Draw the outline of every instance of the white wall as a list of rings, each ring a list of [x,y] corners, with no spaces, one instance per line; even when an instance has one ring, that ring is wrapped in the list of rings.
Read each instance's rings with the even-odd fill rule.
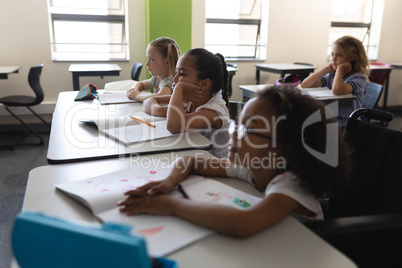
[[[47,6],[47,1],[43,0],[24,0],[16,1],[0,0],[0,34],[1,38],[0,49],[0,65],[4,65],[21,66],[19,73],[9,75],[9,80],[0,80],[0,97],[12,94],[32,94],[27,81],[28,72],[30,67],[40,63],[44,64],[41,79],[41,84],[45,93],[45,98],[44,102],[55,102],[60,91],[65,91],[72,90],[72,75],[68,70],[69,65],[75,62],[55,62],[51,60],[49,25]],[[145,1],[139,0],[128,0],[129,25],[130,49],[130,61],[117,62],[122,69],[119,77],[105,77],[102,79],[99,77],[80,77],[80,85],[82,86],[87,83],[97,84],[98,88],[103,88],[105,83],[117,80],[131,79],[131,67],[134,62],[145,62],[146,57],[145,54],[146,47],[145,40]],[[141,74],[141,78],[145,79],[146,67]]]
[[[27,81],[27,76],[30,66],[40,63],[45,63],[42,75],[42,83],[45,93],[45,102],[55,102],[60,91],[72,90],[72,75],[68,71],[68,66],[73,62],[55,62],[51,61],[47,5],[45,0],[24,0],[16,1],[0,0],[0,34],[1,38],[0,51],[0,65],[18,65],[22,67],[19,73],[10,75],[8,80],[0,80],[0,97],[17,92],[31,94]],[[312,63],[319,68],[324,66],[327,62],[326,53],[330,15],[331,0],[270,0],[267,57],[267,62],[290,62],[299,61]],[[129,0],[128,8],[130,31],[130,62],[117,62],[123,68],[120,77],[84,77],[80,79],[80,84],[92,82],[102,88],[106,82],[117,80],[129,79],[132,63],[145,61],[145,0]],[[399,13],[402,8],[402,1],[396,0],[385,0],[384,16],[378,62],[402,62],[402,52],[400,48],[402,41],[402,33],[397,26],[402,24],[402,17]],[[192,47],[202,47],[204,42],[204,0],[193,0],[193,26]],[[254,84],[255,78],[254,62],[237,62],[239,70],[233,79],[233,100],[240,100],[242,95],[237,85],[244,84]],[[388,101],[388,105],[402,105],[402,70],[394,70],[391,74],[390,92]],[[261,77],[261,83],[272,83],[278,76],[262,72]],[[142,70],[141,79],[145,78],[146,69]]]

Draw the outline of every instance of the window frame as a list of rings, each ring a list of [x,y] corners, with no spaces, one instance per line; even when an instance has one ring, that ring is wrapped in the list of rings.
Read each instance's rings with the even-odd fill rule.
[[[262,15],[268,8],[268,4],[266,0],[261,0],[261,13],[259,18],[226,18],[223,16],[208,17],[206,13],[206,21],[205,26],[208,24],[232,24],[241,26],[248,25],[254,25],[257,27],[256,31],[255,42],[252,44],[240,44],[242,43],[224,44],[208,43],[204,42],[205,47],[212,46],[218,46],[227,47],[231,46],[238,47],[245,46],[249,47],[252,46],[254,47],[253,51],[254,51],[253,55],[248,56],[232,55],[224,55],[228,61],[247,61],[251,60],[256,61],[265,61],[266,59],[267,33],[264,34],[263,29],[267,28],[268,18],[263,17]],[[254,1],[253,8],[254,8],[255,3]]]
[[[369,58],[369,60],[376,60],[378,57],[378,52],[379,40],[376,40],[376,36],[372,40],[373,36],[372,34],[375,30],[376,32],[380,31],[382,16],[377,14],[376,11],[383,13],[383,6],[384,4],[382,0],[366,0],[371,1],[370,22],[361,22],[341,21],[331,20],[331,25],[330,29],[335,28],[339,28],[360,29],[365,31],[365,33],[362,40],[361,40],[366,50],[367,55]],[[331,42],[328,45],[328,57],[330,57],[330,52],[333,45]],[[380,5],[382,10],[378,10]],[[378,25],[375,28],[373,24]]]
[[[123,15],[110,14],[104,15],[95,13],[93,14],[84,14],[80,12],[74,13],[69,12],[63,13],[59,11],[63,9],[52,7],[52,0],[48,0],[48,6],[50,17],[50,30],[51,52],[53,61],[92,61],[96,62],[101,61],[129,61],[129,57],[130,55],[129,51],[128,32],[128,25],[126,13],[127,13],[127,0],[120,0],[122,5]],[[56,54],[55,47],[57,45],[62,45],[66,43],[55,43],[56,37],[55,27],[54,23],[59,21],[72,22],[88,22],[111,23],[121,23],[122,27],[122,33],[121,37],[123,42],[118,44],[124,47],[125,51],[125,57],[113,58],[109,57],[97,58],[58,58],[54,55]],[[88,45],[101,45],[101,43],[82,43]],[[76,45],[80,43],[67,43],[66,44]],[[114,43],[107,43],[107,45],[114,45]]]

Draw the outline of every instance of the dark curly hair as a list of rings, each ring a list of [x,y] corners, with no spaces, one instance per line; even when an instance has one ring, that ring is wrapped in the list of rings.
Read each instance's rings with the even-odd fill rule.
[[[255,97],[262,98],[267,101],[277,114],[277,116],[286,115],[285,119],[278,122],[276,128],[278,140],[283,146],[282,156],[287,160],[287,170],[292,171],[300,177],[301,181],[301,186],[307,189],[317,197],[322,197],[323,193],[328,193],[332,189],[337,189],[344,186],[349,177],[350,171],[350,164],[349,157],[350,153],[349,146],[342,141],[342,136],[340,132],[335,118],[326,118],[325,113],[325,107],[322,102],[316,100],[312,97],[308,95],[302,95],[301,91],[293,87],[284,87],[272,86],[256,93]],[[329,163],[312,154],[312,150],[324,155],[330,142],[339,154],[331,156],[334,164]],[[311,124],[307,121],[313,114],[319,117],[320,120],[314,120]],[[335,128],[326,128],[330,126]]]

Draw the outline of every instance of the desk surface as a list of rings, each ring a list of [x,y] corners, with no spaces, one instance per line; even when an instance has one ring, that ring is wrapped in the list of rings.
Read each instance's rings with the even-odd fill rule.
[[[189,133],[180,138],[175,136],[157,140],[139,143],[127,146],[105,136],[99,133],[98,129],[94,126],[78,122],[82,119],[96,118],[100,115],[106,118],[110,116],[128,115],[137,112],[143,111],[142,103],[135,103],[112,105],[99,105],[98,100],[90,101],[83,101],[75,102],[74,98],[78,92],[70,91],[68,92],[60,92],[53,116],[48,148],[47,157],[49,163],[54,164],[112,158],[134,154],[143,154],[168,151],[195,149],[206,149],[211,146],[211,142],[200,133]]]
[[[5,74],[16,73],[21,68],[18,66],[0,66],[0,73]]]
[[[392,63],[391,66],[396,69],[402,69],[402,63]]]
[[[317,67],[306,65],[301,64],[283,63],[268,63],[266,64],[255,64],[255,68],[256,66],[259,70],[260,69],[273,72],[274,71],[282,71],[301,70],[313,70]]]
[[[356,98],[353,94],[335,95],[330,92],[329,92],[328,96],[326,93],[326,96],[318,97],[314,94],[314,91],[322,90],[322,88],[306,88],[302,89],[299,90],[301,90],[303,94],[307,94],[311,93],[315,98],[315,99],[323,101],[345,100],[352,100]],[[265,84],[260,84],[258,85],[239,85],[239,88],[244,91],[255,92],[256,92],[263,89],[268,86],[272,86],[273,85]]]
[[[316,235],[295,219],[289,216],[277,225],[248,239],[236,239],[218,234],[214,234],[197,242],[166,256],[179,262],[180,267],[299,267],[357,267],[350,260]],[[22,210],[27,210],[41,212],[68,220],[78,220],[98,224],[95,218],[85,206],[54,189],[55,184],[84,179],[126,168],[130,165],[130,159],[110,159],[81,163],[73,163],[54,166],[45,166],[34,169],[30,173]],[[169,162],[173,161],[176,157],[185,155],[210,156],[206,151],[191,150],[179,152],[142,156],[141,158],[151,158]],[[261,194],[249,184],[236,179],[216,179],[233,187],[252,194]],[[15,261],[12,267],[18,267]]]
[[[8,74],[14,73],[18,73],[18,72],[20,68],[19,66],[0,66],[0,79],[6,79],[8,78]]]
[[[121,71],[121,69],[119,65],[115,64],[71,64],[68,70],[71,72],[88,72],[97,71],[95,72],[104,71]]]

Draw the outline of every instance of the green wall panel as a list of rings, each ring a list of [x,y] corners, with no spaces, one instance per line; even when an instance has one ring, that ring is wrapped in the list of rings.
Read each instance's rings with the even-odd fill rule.
[[[192,0],[146,0],[146,38],[147,44],[158,37],[166,36],[175,39],[183,53],[191,49],[191,18]]]

